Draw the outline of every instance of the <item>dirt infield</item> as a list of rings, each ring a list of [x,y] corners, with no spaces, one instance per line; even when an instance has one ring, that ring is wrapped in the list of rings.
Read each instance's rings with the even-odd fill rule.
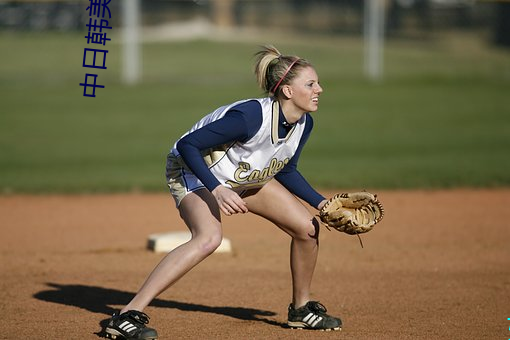
[[[378,192],[387,212],[383,221],[371,232],[363,236],[364,248],[360,247],[358,238],[323,229],[320,236],[321,248],[313,285],[314,298],[327,306],[329,312],[342,318],[344,325],[342,332],[312,332],[285,328],[286,308],[290,300],[289,238],[269,223],[251,214],[224,218],[224,234],[233,242],[233,254],[214,254],[157,299],[146,310],[161,339],[510,339],[510,313],[510,189],[498,190],[400,191]],[[162,256],[146,250],[147,234],[185,229],[169,196],[162,194],[130,194],[122,195],[32,196],[14,195],[0,196],[1,247],[0,252],[1,278],[0,301],[3,323],[0,339],[98,339],[101,335],[101,324],[118,308],[129,301],[149,272]]]

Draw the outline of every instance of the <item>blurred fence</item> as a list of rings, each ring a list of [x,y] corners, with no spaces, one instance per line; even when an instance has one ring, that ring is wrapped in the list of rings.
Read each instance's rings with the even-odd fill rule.
[[[198,18],[207,20],[215,26],[225,28],[258,28],[325,34],[361,34],[363,27],[363,9],[364,1],[360,0],[177,0],[156,0],[146,1],[140,0],[142,11],[141,16],[144,27],[192,20]],[[483,30],[492,32],[493,40],[505,44],[510,38],[508,24],[510,20],[509,10],[510,2],[504,1],[442,0],[380,0],[386,3],[386,36],[411,37],[431,37],[435,33],[447,30]],[[100,0],[59,0],[29,1],[25,0],[9,1],[2,0],[0,4],[0,30],[25,30],[29,31],[52,30],[63,31],[82,30],[89,17],[86,10],[87,4]],[[111,1],[109,5],[116,14],[121,1]],[[120,15],[113,15],[110,24],[120,25]]]

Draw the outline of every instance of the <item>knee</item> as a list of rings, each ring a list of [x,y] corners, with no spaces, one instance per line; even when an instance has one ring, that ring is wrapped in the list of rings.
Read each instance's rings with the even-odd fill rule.
[[[213,253],[220,245],[222,241],[222,232],[215,232],[213,233],[209,233],[205,235],[201,235],[194,238],[196,242],[199,251],[203,256],[207,256]]]
[[[319,236],[320,226],[319,221],[314,217],[313,216],[310,220],[306,221],[303,225],[299,230],[294,237],[296,239],[304,241],[316,242],[317,241]]]

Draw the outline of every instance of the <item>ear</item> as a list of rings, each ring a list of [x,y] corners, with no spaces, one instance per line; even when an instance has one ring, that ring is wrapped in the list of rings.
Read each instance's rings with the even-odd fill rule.
[[[282,89],[282,92],[286,97],[290,99],[292,97],[293,93],[292,88],[288,85],[284,85]]]

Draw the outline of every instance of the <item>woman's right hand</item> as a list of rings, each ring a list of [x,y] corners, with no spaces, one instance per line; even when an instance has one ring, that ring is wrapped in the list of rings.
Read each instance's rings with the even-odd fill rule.
[[[221,185],[212,190],[213,197],[215,197],[220,209],[225,215],[229,216],[233,214],[242,213],[247,213],[248,211],[247,205],[237,193],[232,190]]]

